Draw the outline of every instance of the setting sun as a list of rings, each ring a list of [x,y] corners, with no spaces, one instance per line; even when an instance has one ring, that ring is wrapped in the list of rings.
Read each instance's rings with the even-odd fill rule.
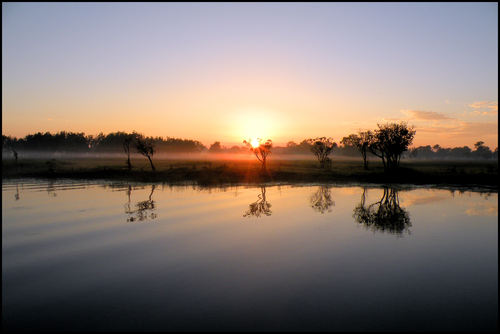
[[[254,139],[251,139],[250,143],[253,148],[256,148],[260,146],[260,143],[258,139],[256,138],[252,138]]]

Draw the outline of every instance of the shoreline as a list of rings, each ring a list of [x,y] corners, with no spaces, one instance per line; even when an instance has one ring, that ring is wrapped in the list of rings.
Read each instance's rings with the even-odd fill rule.
[[[393,188],[399,191],[406,191],[420,189],[431,189],[457,191],[466,191],[484,193],[498,193],[498,187],[478,184],[450,184],[446,183],[436,184],[387,183],[361,182],[356,181],[334,182],[273,182],[251,183],[222,183],[206,185],[200,184],[194,181],[178,181],[174,182],[162,181],[149,181],[116,179],[104,179],[74,178],[70,177],[60,178],[32,177],[9,177],[2,179],[3,184],[14,184],[18,182],[33,181],[59,182],[70,181],[87,181],[91,185],[99,184],[124,185],[149,185],[153,184],[177,187],[196,187],[200,189],[207,189],[237,187],[253,188],[262,187],[275,187],[282,186],[301,187],[324,186],[331,188],[342,187],[361,187],[369,189],[374,188]]]
[[[175,184],[194,184],[201,187],[245,185],[254,186],[265,184],[287,185],[342,184],[404,187],[451,188],[478,189],[498,192],[498,163],[492,162],[469,164],[459,164],[452,162],[440,162],[436,164],[420,162],[403,164],[397,171],[384,172],[382,167],[375,164],[368,170],[364,170],[358,161],[338,163],[331,170],[322,170],[312,162],[303,162],[287,161],[285,165],[278,161],[270,165],[267,172],[263,173],[256,163],[224,161],[214,165],[201,161],[188,164],[184,161],[166,162],[158,161],[157,171],[138,169],[129,171],[121,165],[122,161],[118,160],[104,165],[105,161],[93,161],[86,165],[69,161],[27,161],[19,163],[17,167],[11,162],[2,161],[2,180],[25,178],[39,178],[52,180],[63,179],[95,180],[129,182],[147,182]]]

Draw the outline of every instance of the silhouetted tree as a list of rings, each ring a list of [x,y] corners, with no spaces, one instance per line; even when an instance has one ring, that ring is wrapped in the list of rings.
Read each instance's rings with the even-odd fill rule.
[[[319,137],[312,139],[307,139],[307,143],[310,145],[310,149],[314,154],[317,158],[320,164],[321,168],[330,167],[331,165],[331,160],[328,156],[337,145],[332,138]]]
[[[342,139],[341,143],[345,146],[347,145],[356,147],[359,151],[363,157],[364,169],[368,169],[367,155],[369,146],[371,145],[374,139],[374,134],[370,131],[365,131],[363,132],[358,132],[358,134],[352,134]]]
[[[393,123],[382,125],[378,124],[379,129],[375,130],[372,143],[368,147],[371,152],[382,159],[385,170],[394,169],[399,167],[400,160],[402,153],[408,149],[412,142],[416,132],[413,128],[408,126],[404,121],[400,123]]]
[[[148,137],[151,142],[157,150],[161,150],[163,152],[200,152],[206,149],[205,146],[198,141],[188,139],[170,138],[165,139],[162,137]],[[90,141],[90,145],[93,152],[118,152],[123,150],[123,143],[129,135],[137,136],[136,131],[131,134],[119,131],[105,135],[101,133]]]
[[[89,138],[83,133],[77,133],[61,131],[61,132],[54,134],[47,132],[43,134],[39,132],[32,135],[28,135],[19,141],[20,147],[25,150],[39,151],[64,152],[64,151],[71,152],[86,152],[89,148]]]
[[[220,153],[222,151],[222,147],[219,141],[217,141],[210,145],[209,150],[210,153]]]
[[[357,222],[375,231],[388,232],[394,234],[400,235],[405,231],[409,234],[409,227],[411,227],[411,223],[408,212],[399,206],[398,192],[393,188],[384,187],[383,197],[379,201],[365,207],[366,193],[366,188],[364,188],[360,204],[354,209],[353,216]]]
[[[468,146],[449,148],[443,148],[437,144],[432,147],[430,145],[422,146],[410,149],[410,158],[427,159],[470,159],[472,156],[472,150]]]
[[[12,140],[12,138],[10,136],[2,135],[2,148],[5,149],[9,147],[7,147],[10,140],[11,142]]]
[[[10,148],[13,154],[15,161],[15,162],[17,166],[18,158],[18,152],[12,147]]]
[[[241,153],[246,152],[246,148],[243,146],[239,147],[241,146],[233,145],[232,147],[227,150],[227,152],[232,153]]]
[[[135,137],[135,131],[131,134],[121,131],[113,132],[106,135],[99,133],[94,139],[92,144],[91,144],[93,151],[98,152],[118,152],[123,149],[125,151],[124,143],[128,142],[131,144],[132,142],[129,137]]]
[[[257,140],[259,144],[256,148],[249,142],[245,140],[242,142],[247,145],[261,163],[261,166],[263,171],[267,171],[267,158],[268,156],[271,152],[272,145],[272,141],[273,140],[269,139],[262,143],[262,139],[258,138]]]
[[[128,136],[127,134],[123,140],[123,148],[125,152],[127,155],[127,165],[129,172],[132,168],[132,167],[130,159],[130,147],[134,140],[135,136],[134,134],[129,134]]]
[[[201,142],[195,140],[175,138],[169,137],[166,140],[161,137],[153,138],[153,143],[157,148],[163,152],[190,152],[194,153],[203,151],[207,149]]]
[[[261,190],[261,194],[258,195],[258,200],[250,204],[249,203],[249,208],[243,216],[244,217],[248,217],[252,216],[259,217],[263,214],[267,216],[269,216],[273,213],[270,209],[271,205],[266,199],[266,187],[262,185]]]
[[[472,152],[473,156],[483,159],[490,159],[493,155],[493,154],[488,146],[485,146],[483,141],[479,141],[474,144],[475,149],[476,150]]]
[[[462,146],[464,147],[456,147],[451,149],[450,153],[450,157],[455,158],[470,158],[472,150],[467,146]]]
[[[310,197],[310,203],[312,208],[316,211],[322,214],[326,212],[331,212],[331,207],[335,205],[335,202],[331,198],[331,194],[329,186],[319,186],[317,191]]]
[[[427,146],[421,146],[416,148],[412,148],[410,151],[410,157],[415,158],[421,158],[428,159],[433,157],[434,153],[430,145],[425,145]]]
[[[18,157],[18,153],[16,149],[15,150],[16,142],[16,138],[12,138],[9,136],[2,135],[2,148],[4,148],[11,151],[14,157],[16,165],[17,167]]]
[[[138,152],[148,158],[149,161],[151,165],[152,170],[155,171],[155,168],[152,161],[151,157],[155,152],[153,143],[151,139],[152,138],[145,138],[142,136],[138,135],[137,137],[136,135],[136,147]]]
[[[311,150],[311,145],[307,139],[305,139],[301,141],[296,148],[297,149],[297,153],[309,153]]]
[[[285,147],[276,147],[272,150],[278,154],[306,154],[310,152],[310,144],[306,141],[308,140],[304,140],[298,144],[293,141],[289,141],[286,145]]]

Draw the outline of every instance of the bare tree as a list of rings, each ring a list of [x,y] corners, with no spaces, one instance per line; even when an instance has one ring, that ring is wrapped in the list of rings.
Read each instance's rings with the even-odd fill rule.
[[[129,172],[132,168],[130,157],[130,147],[134,139],[135,135],[133,134],[128,134],[124,139],[123,144],[123,148],[125,152],[127,155],[127,165]]]
[[[244,140],[243,143],[247,145],[261,163],[262,171],[267,171],[267,158],[268,156],[271,152],[272,145],[272,141],[271,139],[267,139],[264,143],[262,143],[262,139],[258,138],[256,142],[252,141],[248,141]]]
[[[153,143],[152,139],[148,138],[145,138],[141,136],[136,136],[136,146],[138,153],[139,153],[147,157],[151,165],[152,171],[156,171],[154,166],[151,158],[155,152]]]
[[[363,132],[361,131],[356,134],[351,134],[348,136],[343,138],[341,142],[344,146],[353,146],[357,148],[360,152],[363,158],[364,169],[368,169],[368,165],[367,156],[368,150],[373,141],[374,137],[373,133],[370,131],[365,131]]]
[[[11,146],[11,150],[14,156],[15,161],[16,165],[18,161],[18,155],[17,151],[13,148]]]
[[[320,137],[312,139],[313,138],[305,140],[310,146],[311,151],[314,153],[320,163],[321,168],[331,167],[331,160],[328,156],[332,153],[333,149],[338,146],[337,145],[332,138]]]

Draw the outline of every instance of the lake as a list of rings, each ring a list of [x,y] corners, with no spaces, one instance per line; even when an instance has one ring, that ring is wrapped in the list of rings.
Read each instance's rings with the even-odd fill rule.
[[[250,186],[203,188],[194,186],[66,180],[56,181],[22,179],[2,181],[2,307],[3,325],[6,329],[134,331],[205,330],[219,331],[234,330],[329,330],[333,331],[430,330],[496,330],[498,322],[498,193],[454,189],[398,188],[356,185]]]

